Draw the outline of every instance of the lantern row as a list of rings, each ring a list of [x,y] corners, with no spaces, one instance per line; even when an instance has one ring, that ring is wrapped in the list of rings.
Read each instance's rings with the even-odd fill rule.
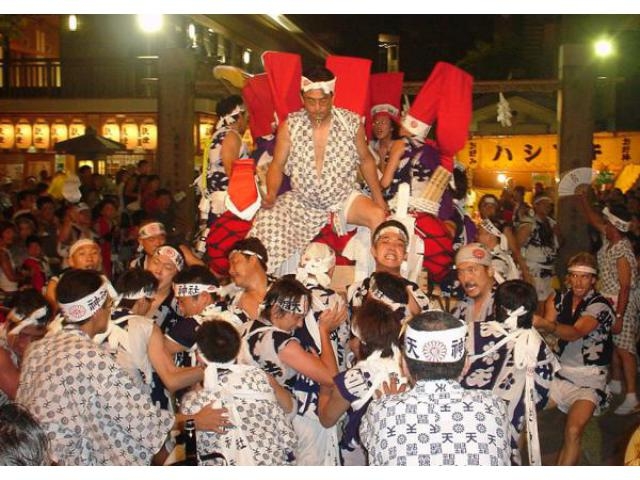
[[[0,149],[19,149],[24,150],[32,148],[47,150],[51,149],[56,143],[83,135],[86,129],[86,123],[80,119],[74,119],[68,124],[63,121],[55,121],[50,123],[43,119],[36,120],[33,124],[28,119],[21,119],[15,123],[7,119],[0,119]],[[155,150],[157,146],[157,126],[153,120],[149,119],[139,124],[133,121],[126,121],[120,124],[113,120],[109,120],[102,125],[100,134],[114,141],[123,143],[127,149],[132,150],[141,148],[145,150]]]

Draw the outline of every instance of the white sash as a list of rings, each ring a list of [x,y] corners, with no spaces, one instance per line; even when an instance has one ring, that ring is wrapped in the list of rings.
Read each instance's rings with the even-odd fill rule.
[[[525,386],[523,398],[525,403],[525,419],[528,437],[528,456],[530,465],[541,465],[541,456],[535,399],[535,369],[538,364],[537,358],[540,346],[544,341],[538,332],[534,328],[529,329],[517,328],[511,331],[507,331],[502,324],[492,321],[488,323],[505,337],[485,352],[469,357],[472,361],[492,354],[508,342],[514,342],[513,352],[514,366],[517,370],[525,370]],[[558,361],[553,355],[550,360],[539,364],[548,363],[553,364],[553,372],[557,371],[559,367]]]

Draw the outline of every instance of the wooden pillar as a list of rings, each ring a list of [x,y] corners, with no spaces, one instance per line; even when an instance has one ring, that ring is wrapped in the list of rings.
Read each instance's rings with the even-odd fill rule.
[[[568,44],[560,46],[559,59],[559,72],[560,88],[558,96],[558,174],[561,179],[563,174],[572,169],[592,166],[593,125],[594,121],[593,100],[595,78],[594,72],[589,60],[589,51],[586,45],[578,44]],[[579,209],[578,200],[574,197],[559,197],[557,218],[564,244],[560,251],[557,270],[560,279],[564,278],[567,260],[578,251],[589,251],[590,247],[586,220]]]
[[[160,52],[159,59],[158,112],[158,143],[156,169],[163,185],[174,193],[183,191],[187,194],[186,198],[177,204],[177,217],[184,220],[191,234],[195,221],[195,198],[194,189],[190,186],[194,178],[194,160],[195,150],[194,146],[195,104],[195,58],[190,50],[182,48],[166,48]]]

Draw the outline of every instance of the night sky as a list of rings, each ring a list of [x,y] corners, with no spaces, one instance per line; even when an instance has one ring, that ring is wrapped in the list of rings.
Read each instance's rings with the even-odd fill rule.
[[[424,80],[437,61],[446,61],[454,63],[461,59],[477,40],[490,41],[493,35],[495,21],[499,16],[487,15],[334,15],[315,14],[311,15],[288,15],[293,21],[336,54],[366,57],[375,60],[377,56],[377,33],[387,33],[400,35],[400,54],[401,68],[408,80]]]

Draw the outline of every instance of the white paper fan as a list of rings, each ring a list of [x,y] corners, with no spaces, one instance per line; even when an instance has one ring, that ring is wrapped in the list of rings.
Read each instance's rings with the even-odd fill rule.
[[[590,185],[593,178],[593,169],[588,167],[583,167],[571,170],[566,173],[560,181],[558,187],[558,194],[560,197],[574,195],[578,186],[585,184]]]

